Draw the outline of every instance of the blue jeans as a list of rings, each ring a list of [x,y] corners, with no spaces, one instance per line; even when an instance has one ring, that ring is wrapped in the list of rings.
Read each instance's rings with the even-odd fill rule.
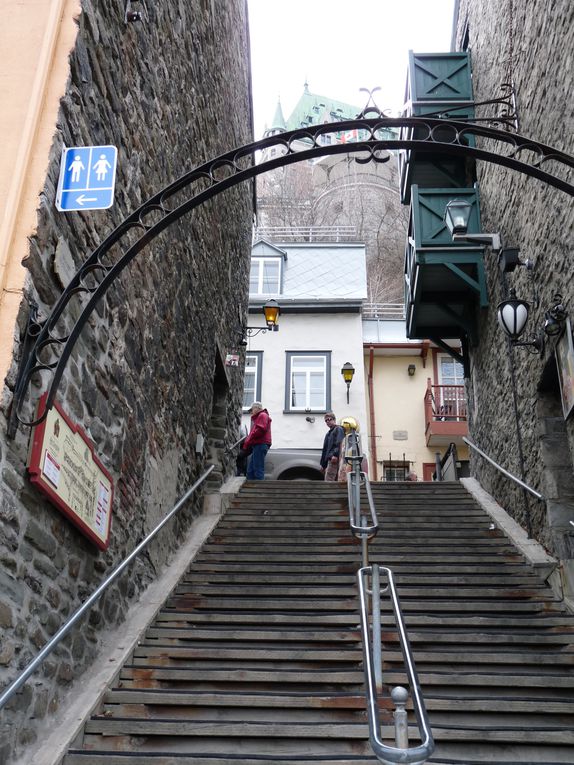
[[[252,447],[252,452],[249,461],[247,472],[247,480],[264,480],[264,467],[265,457],[269,449],[269,445],[265,444],[257,444]]]

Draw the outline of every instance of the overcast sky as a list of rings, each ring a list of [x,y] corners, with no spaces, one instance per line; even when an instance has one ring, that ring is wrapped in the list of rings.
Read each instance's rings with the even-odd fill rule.
[[[265,127],[272,119],[279,96],[286,117],[290,114],[303,91],[305,80],[311,92],[363,107],[367,96],[358,89],[379,86],[383,89],[376,94],[377,105],[382,109],[390,108],[396,112],[403,103],[409,49],[418,52],[441,52],[450,50],[454,0],[353,0],[248,0],[249,6],[255,127],[255,139],[261,138]]]

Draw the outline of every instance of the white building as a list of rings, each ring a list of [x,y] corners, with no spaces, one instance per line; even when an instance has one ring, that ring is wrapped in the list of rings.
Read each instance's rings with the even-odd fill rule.
[[[316,449],[318,459],[326,430],[323,417],[326,411],[333,410],[338,419],[351,414],[366,428],[365,388],[361,308],[367,294],[365,245],[357,243],[303,243],[273,244],[261,239],[253,246],[251,268],[249,308],[249,326],[264,326],[261,306],[272,297],[280,304],[279,331],[260,333],[247,339],[244,414],[254,400],[261,400],[272,418],[273,449]],[[347,388],[340,370],[347,361],[356,368],[347,403]],[[244,420],[249,425],[249,415],[245,413]]]

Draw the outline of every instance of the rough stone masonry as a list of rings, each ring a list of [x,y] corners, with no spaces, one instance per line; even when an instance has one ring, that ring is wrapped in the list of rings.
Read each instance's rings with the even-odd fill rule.
[[[525,528],[530,513],[533,535],[570,567],[574,556],[574,547],[569,520],[574,518],[574,416],[564,421],[555,358],[556,340],[546,338],[545,352],[537,356],[522,348],[511,349],[496,322],[496,305],[505,298],[495,257],[488,252],[486,265],[490,305],[480,317],[480,343],[471,353],[472,372],[469,391],[472,436],[478,445],[514,474],[521,476],[518,433],[522,440],[526,483],[545,494],[546,503],[530,498],[479,458],[473,459],[472,473]],[[573,84],[574,6],[567,0],[527,3],[510,0],[460,0],[456,36],[458,50],[465,44],[471,52],[474,95],[477,102],[498,97],[502,83],[514,84],[519,118],[518,133],[573,155],[574,103],[571,96]],[[519,246],[522,260],[531,259],[536,264],[533,272],[520,268],[508,275],[508,285],[516,288],[518,296],[529,301],[532,307],[526,335],[541,331],[545,311],[552,305],[554,292],[561,293],[574,322],[574,303],[572,254],[574,215],[572,198],[540,181],[499,166],[479,162],[478,171],[483,232],[501,232],[505,246]],[[513,366],[518,405],[518,426],[514,415],[512,374]]]
[[[134,260],[101,301],[77,343],[59,392],[59,400],[70,417],[84,428],[115,482],[111,545],[101,553],[29,484],[25,469],[30,431],[20,426],[14,441],[6,438],[6,424],[20,348],[16,337],[15,356],[3,393],[0,444],[1,497],[0,510],[0,685],[8,684],[115,565],[123,559],[205,469],[208,446],[232,442],[237,431],[243,382],[238,371],[222,368],[221,358],[237,344],[237,328],[246,311],[251,227],[251,188],[244,186],[226,192],[168,229]],[[38,303],[41,317],[45,319],[80,262],[141,202],[198,164],[251,140],[246,0],[214,4],[206,0],[147,2],[142,23],[124,24],[124,2],[83,0],[75,48],[70,58],[70,78],[61,106],[34,235],[29,247],[27,296]],[[69,686],[95,658],[101,633],[122,620],[128,604],[138,597],[168,559],[200,505],[200,497],[173,522],[68,637],[0,715],[0,763],[8,763],[23,746],[37,738],[37,722],[58,707]],[[113,144],[119,149],[115,204],[109,212],[58,214],[54,202],[62,146]],[[68,332],[82,304],[79,298],[61,332]],[[195,453],[196,435],[207,436],[203,454]],[[222,455],[218,472],[221,480],[232,468]],[[24,299],[19,318],[22,331],[29,311]]]

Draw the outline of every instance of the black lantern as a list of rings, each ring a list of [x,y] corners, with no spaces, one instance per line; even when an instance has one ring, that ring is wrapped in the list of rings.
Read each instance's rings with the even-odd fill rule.
[[[451,235],[459,234],[464,236],[467,232],[472,208],[472,204],[466,200],[462,199],[451,199],[446,206],[444,216],[444,220]]]
[[[341,369],[341,373],[345,382],[347,386],[347,403],[349,403],[349,389],[355,372],[355,368],[353,366],[350,362],[346,362]]]
[[[530,307],[529,303],[516,297],[516,293],[514,289],[510,289],[508,299],[498,304],[497,311],[497,316],[499,324],[504,331],[511,340],[516,341],[524,331],[528,317]]]
[[[553,297],[554,304],[552,306],[549,310],[545,312],[545,319],[543,329],[546,335],[551,336],[557,336],[561,334],[567,315],[566,309],[563,303],[563,299],[561,294],[555,293]]]

